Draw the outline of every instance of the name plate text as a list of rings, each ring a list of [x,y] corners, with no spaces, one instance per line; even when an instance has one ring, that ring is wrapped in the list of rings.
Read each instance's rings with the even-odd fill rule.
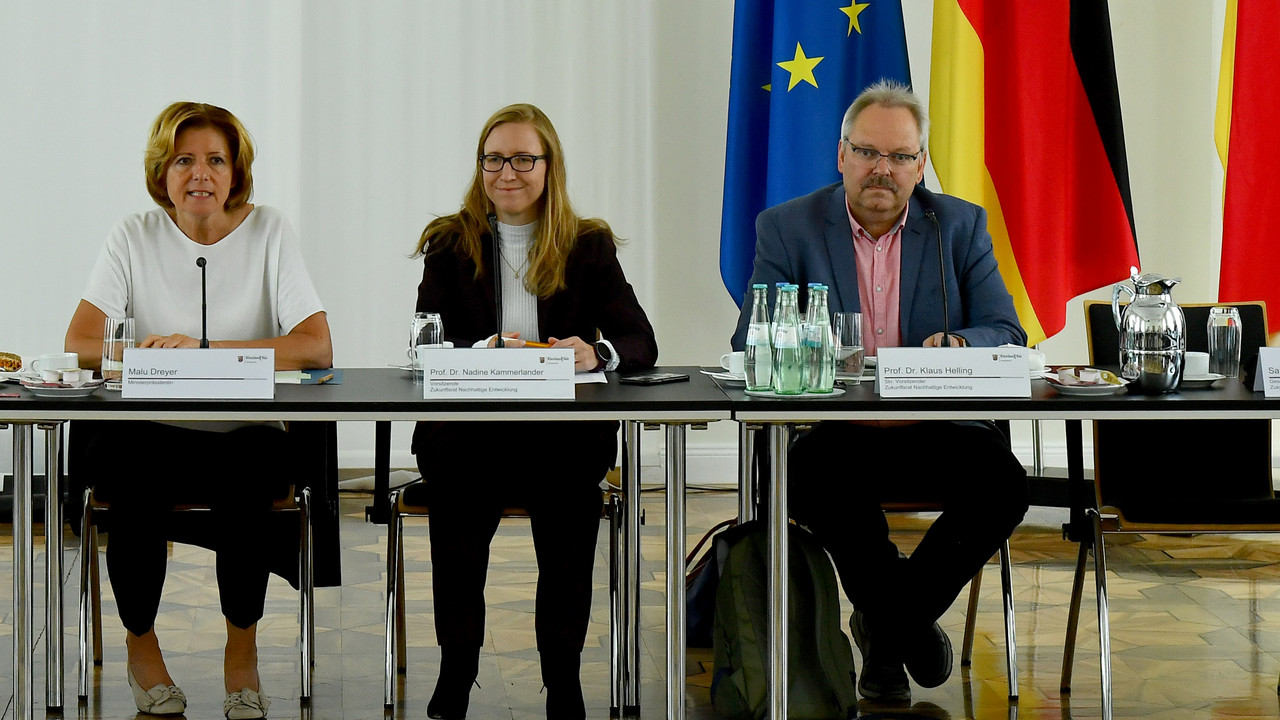
[[[419,354],[424,370],[423,394],[425,399],[574,399],[574,351],[569,348],[510,348],[504,349],[482,348],[442,349],[420,349]]]
[[[1017,347],[982,348],[899,348],[879,348],[877,358],[876,388],[883,398],[941,397],[1031,397],[1027,348]]]
[[[227,348],[179,349],[126,348],[123,357],[124,368],[121,389],[123,398],[222,399],[272,399],[274,395],[274,349],[266,348],[241,349]]]

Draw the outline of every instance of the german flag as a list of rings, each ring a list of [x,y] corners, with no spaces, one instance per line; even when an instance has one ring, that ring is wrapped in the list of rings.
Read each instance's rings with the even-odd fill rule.
[[[986,208],[997,260],[1031,345],[1059,332],[1065,325],[1067,303],[1076,296],[1127,278],[1138,260],[1109,19],[1106,0],[1073,0],[1069,2],[1027,2],[1020,0],[935,0],[930,95],[931,132],[930,155],[944,191]]]
[[[1219,296],[1221,302],[1265,300],[1270,308],[1268,333],[1280,332],[1280,205],[1273,182],[1266,182],[1280,166],[1280,144],[1276,143],[1273,123],[1280,112],[1280,87],[1274,76],[1280,62],[1280,48],[1274,33],[1275,4],[1256,0],[1228,0],[1215,129],[1216,142],[1225,173],[1223,225]]]

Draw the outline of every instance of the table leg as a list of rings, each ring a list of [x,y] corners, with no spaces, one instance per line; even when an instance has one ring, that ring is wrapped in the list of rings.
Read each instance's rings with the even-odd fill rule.
[[[626,423],[627,470],[622,479],[622,493],[626,498],[625,515],[622,520],[622,537],[626,544],[622,552],[626,573],[622,587],[622,715],[640,715],[640,434],[645,426],[632,419]]]
[[[374,487],[373,505],[366,507],[366,521],[371,523],[386,524],[390,515],[389,496],[389,484],[391,440],[391,421],[376,421],[375,426]]]
[[[13,473],[13,646],[13,696],[14,716],[15,720],[31,720],[34,716],[34,698],[31,674],[34,663],[33,642],[33,584],[32,571],[33,541],[31,519],[33,427],[30,423],[14,423],[12,427]]]
[[[770,673],[770,719],[783,720],[787,718],[788,696],[788,665],[787,650],[789,646],[787,624],[789,614],[787,589],[789,580],[787,563],[789,534],[787,530],[789,514],[787,500],[787,465],[791,431],[791,426],[784,424],[769,425],[771,452],[771,479],[768,529],[770,540],[769,596],[770,606]]]
[[[46,709],[59,709],[63,708],[64,692],[64,675],[63,652],[64,647],[62,567],[63,549],[63,507],[61,503],[61,456],[60,447],[61,423],[48,424],[42,423],[38,427],[45,431],[46,447],[45,536],[46,560]]]
[[[787,620],[788,616],[787,597],[787,514],[787,453],[791,447],[791,424],[769,425],[769,445],[771,449],[771,486],[769,490],[769,621],[769,647],[775,648],[769,655],[769,716],[774,720],[787,720],[787,646]]]
[[[738,446],[739,450],[738,485],[739,500],[738,505],[738,522],[743,523],[755,519],[756,511],[756,494],[758,486],[755,470],[755,454],[754,450],[755,430],[742,421],[738,423],[739,434]]]
[[[685,442],[686,426],[678,424],[666,425],[667,455],[666,459],[667,491],[667,602],[668,606],[667,629],[667,720],[685,720],[686,659],[685,652],[686,629],[685,624],[685,604],[686,600],[684,568],[684,558],[686,550],[685,483]]]

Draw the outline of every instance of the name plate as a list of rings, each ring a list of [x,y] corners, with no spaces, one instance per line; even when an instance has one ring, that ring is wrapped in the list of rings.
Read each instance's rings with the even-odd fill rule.
[[[1259,347],[1259,352],[1253,387],[1253,391],[1263,391],[1266,398],[1280,397],[1280,347],[1264,347]]]
[[[423,394],[425,399],[571,399],[575,398],[574,381],[574,354],[571,348],[514,348],[497,350],[489,348],[442,349],[419,349],[419,355],[424,368]]]
[[[1031,397],[1027,347],[969,348],[882,348],[878,349],[876,383],[877,391],[885,398],[942,397]]]
[[[123,398],[222,399],[272,399],[274,395],[274,349],[254,348],[250,349],[218,348],[187,349],[127,348],[124,352],[124,367],[121,390]]]

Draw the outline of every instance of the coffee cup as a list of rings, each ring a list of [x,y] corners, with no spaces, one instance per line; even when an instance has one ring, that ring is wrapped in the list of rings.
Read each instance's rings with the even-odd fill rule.
[[[1209,371],[1209,354],[1206,352],[1195,352],[1189,351],[1184,353],[1184,363],[1183,378],[1192,378],[1203,377],[1207,375]]]
[[[60,379],[60,370],[79,370],[79,363],[78,354],[71,352],[41,354],[30,362],[29,367],[32,372],[41,373],[46,370],[52,370],[59,371],[58,379]]]
[[[745,371],[745,354],[742,350],[723,354],[720,359],[720,366],[729,373],[735,375],[744,375]]]

